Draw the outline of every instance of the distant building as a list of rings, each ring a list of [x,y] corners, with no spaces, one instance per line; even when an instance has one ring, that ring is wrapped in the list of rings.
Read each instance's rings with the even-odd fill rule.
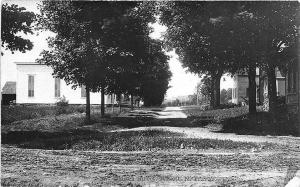
[[[300,39],[298,36],[298,44],[296,54],[297,52],[297,58],[296,58],[292,61],[290,63],[288,67],[287,76],[286,99],[287,108],[290,115],[291,116],[296,118],[296,123],[298,130],[298,134],[300,134]],[[298,32],[300,35],[300,26],[298,26]]]
[[[16,82],[8,81],[8,83],[7,81],[3,87],[2,92],[1,91],[2,97],[1,104],[3,105],[7,105],[11,103],[11,102],[15,102],[16,98]]]
[[[55,78],[52,76],[53,70],[51,67],[33,62],[16,62],[17,68],[16,94],[16,104],[30,104],[28,103],[36,104],[53,104],[57,102],[63,96],[68,100],[69,104],[86,104],[86,94],[85,87],[80,87],[75,90],[71,88],[71,85],[67,85],[65,81],[58,78]],[[90,92],[90,104],[101,104],[101,93],[94,93]],[[110,104],[113,102],[110,95],[105,95],[105,104]]]
[[[232,103],[238,104],[245,101],[244,99],[247,99],[249,96],[249,82],[247,73],[238,73],[240,74],[236,74],[233,76],[233,80],[232,97]],[[255,77],[257,87],[256,89],[257,93],[258,93],[259,89],[259,72],[257,68],[256,73],[256,79]],[[257,97],[257,102],[259,99],[259,94],[257,94],[256,93]]]
[[[280,72],[278,68],[275,69],[276,81],[276,95],[279,96],[285,96],[286,94],[286,79],[284,75]],[[262,72],[260,85],[262,90],[263,91],[259,93],[260,95],[260,100],[263,101],[267,100],[268,94],[268,78],[266,74],[267,73]],[[267,107],[268,109],[268,106],[264,106]]]
[[[246,100],[248,100],[249,94],[249,82],[247,73],[238,73],[240,74],[235,74],[233,78],[234,81],[232,91],[232,103],[238,104],[245,101]],[[255,77],[256,83],[256,99],[257,103],[263,103],[264,99],[266,96],[268,92],[268,85],[267,76],[261,70],[260,72],[258,68],[256,70],[256,79]],[[281,75],[280,71],[276,68],[276,80],[277,96],[285,96],[285,77]],[[260,75],[261,72],[261,77]]]
[[[299,112],[300,102],[299,103],[300,97],[300,90],[299,86],[300,82],[299,70],[300,62],[299,60],[295,60],[289,65],[287,75],[287,87],[286,91],[287,93],[286,98],[286,102],[288,106],[288,108],[291,113],[295,113]]]

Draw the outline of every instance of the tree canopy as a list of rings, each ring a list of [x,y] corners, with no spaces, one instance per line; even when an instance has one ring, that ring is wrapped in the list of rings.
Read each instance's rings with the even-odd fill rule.
[[[168,2],[161,7],[161,18],[160,16],[161,23],[167,26],[167,32],[165,36],[165,41],[168,48],[175,48],[183,64],[191,72],[203,74],[220,71],[220,73],[231,68],[231,50],[233,43],[231,43],[230,33],[227,16],[228,14],[228,7],[232,7],[228,3],[220,2]]]
[[[274,113],[276,100],[276,82],[275,67],[284,67],[291,60],[292,56],[289,54],[295,46],[298,38],[297,27],[299,6],[299,2],[244,2],[240,4],[240,11],[234,15],[233,23],[234,27],[234,35],[233,40],[237,45],[235,52],[235,58],[240,60],[240,66],[244,68],[249,68],[248,74],[249,76],[249,102],[251,105],[251,97],[253,101],[253,109],[255,109],[255,67],[258,67],[266,71],[268,78],[268,92],[270,111]],[[251,88],[251,79],[253,83]],[[252,71],[252,76],[249,75]]]
[[[211,98],[211,104],[214,108],[220,104],[220,79],[223,73],[235,71],[234,66],[237,64],[233,60],[233,52],[234,44],[231,39],[232,33],[230,21],[232,15],[235,9],[236,4],[229,2],[167,2],[161,5],[160,12],[161,23],[167,26],[167,32],[165,36],[165,42],[168,48],[175,48],[184,66],[188,68],[189,71],[200,74],[209,74],[212,78],[212,90],[214,97]]]
[[[27,10],[23,7],[18,7],[20,6],[14,4],[10,5],[6,4],[2,4],[1,17],[1,38],[2,42],[1,46],[4,47],[9,50],[13,53],[15,51],[19,51],[24,53],[27,50],[31,50],[33,46],[32,42],[30,40],[22,38],[23,37],[17,35],[21,33],[28,34],[33,34],[33,23],[35,20],[35,15],[33,12],[25,11]],[[3,51],[1,53],[3,56]]]
[[[159,58],[164,64],[166,59],[160,58],[159,51],[155,51],[156,54],[150,52],[153,47],[155,42],[150,40],[149,35],[152,29],[147,25],[155,20],[153,2],[87,2],[67,1],[57,2],[45,1],[39,6],[41,13],[38,20],[38,24],[40,28],[49,30],[57,34],[57,36],[47,39],[51,50],[42,52],[42,58],[37,61],[50,66],[54,69],[54,75],[63,79],[74,87],[85,85],[90,90],[96,92],[100,90],[104,98],[104,93],[127,94],[138,96],[142,93],[142,86],[145,74],[154,72],[144,70],[149,66],[158,66],[159,63],[152,62]],[[152,56],[157,54],[157,58]],[[104,109],[103,98],[102,103]],[[160,71],[156,71],[154,74]]]
[[[288,50],[288,48],[293,48],[297,38],[297,13],[299,10],[299,2],[167,2],[161,4],[160,13],[161,22],[168,27],[165,37],[166,45],[170,48],[175,48],[184,66],[188,67],[188,70],[195,73],[212,75],[214,91],[219,94],[219,79],[222,73],[227,72],[234,73],[240,71],[248,71],[251,94],[252,107],[255,111],[255,68],[260,67],[268,70],[269,84],[269,95],[276,95],[276,84],[274,82],[275,71],[274,67],[287,62],[292,50]],[[216,95],[212,99],[218,99],[220,95]]]
[[[145,46],[138,45],[141,39],[148,35],[150,31],[147,24],[153,20],[153,16],[143,9],[139,2],[53,2],[47,1],[40,5],[41,15],[39,18],[39,25],[44,29],[48,29],[57,34],[56,37],[49,39],[50,46],[53,50],[43,52],[43,62],[53,67],[55,74],[66,80],[66,82],[74,85],[74,86],[86,83],[82,74],[84,72],[90,76],[89,81],[94,80],[101,80],[102,85],[106,85],[107,79],[112,72],[120,70],[122,68],[131,68],[130,64],[125,63],[137,63],[140,58],[140,50],[144,50]],[[92,87],[95,91],[99,88],[97,83]],[[95,79],[95,73],[99,79]],[[49,57],[54,60],[45,59]]]

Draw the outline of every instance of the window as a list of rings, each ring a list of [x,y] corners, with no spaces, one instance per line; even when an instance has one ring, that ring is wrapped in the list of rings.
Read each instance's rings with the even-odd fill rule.
[[[297,67],[295,62],[293,63],[289,66],[288,73],[288,92],[291,93],[295,93],[296,91],[297,75]]]
[[[28,75],[28,97],[34,97],[34,76],[32,75]]]
[[[60,79],[59,78],[55,78],[55,97],[60,97]]]
[[[81,97],[86,97],[86,87],[83,85],[81,88]]]
[[[108,95],[107,98],[107,103],[110,103],[111,101],[111,95]]]

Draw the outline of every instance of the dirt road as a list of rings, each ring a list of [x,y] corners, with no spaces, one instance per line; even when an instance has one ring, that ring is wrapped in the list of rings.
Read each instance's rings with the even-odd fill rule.
[[[2,144],[1,155],[1,186],[85,186],[137,186],[251,186],[264,186],[268,187],[283,186],[294,177],[300,165],[300,138],[289,137],[238,135],[230,133],[220,133],[214,132],[209,128],[176,127],[164,126],[150,126],[127,129],[121,129],[126,131],[131,130],[136,131],[154,129],[161,129],[167,131],[183,133],[185,138],[189,138],[204,139],[202,138],[252,142],[269,142],[286,146],[286,149],[278,150],[256,150],[252,151],[222,150],[209,149],[203,150],[197,150],[184,147],[180,149],[132,152],[85,151],[65,150],[53,150],[23,149]],[[161,111],[135,111],[123,115],[128,117],[145,116],[153,116],[158,119],[185,119],[186,115],[182,112],[180,108],[167,108]]]
[[[185,134],[186,138],[218,139],[223,140],[228,140],[246,142],[254,142],[258,143],[265,142],[294,146],[300,149],[300,137],[284,136],[267,136],[245,135],[239,135],[232,133],[224,133],[214,132],[219,128],[215,126],[213,127],[209,127],[205,128],[201,127],[172,127],[171,123],[170,126],[155,126],[141,127],[126,129],[121,129],[121,131],[128,130],[132,131],[149,130],[156,129],[168,131],[181,133]],[[183,113],[181,107],[167,107],[161,111],[156,111],[154,117],[158,119],[178,119],[187,118],[186,114]],[[143,110],[144,113],[141,113],[137,110],[127,114],[134,114],[134,116],[142,116],[146,113],[150,113],[154,111],[147,111]]]
[[[41,184],[47,186],[79,186],[85,184],[90,184],[90,186],[126,186],[129,184],[136,186],[140,185],[145,186],[222,186],[226,185],[237,186],[282,186],[288,179],[293,177],[294,171],[287,177],[287,172],[291,163],[300,165],[300,161],[296,154],[278,153],[270,152],[237,154],[211,151],[211,153],[207,152],[191,150],[177,150],[150,152],[106,152],[84,151],[74,151],[66,150],[62,151],[42,150],[11,148],[4,148],[2,150],[2,165],[1,170],[2,186],[8,185],[13,186],[25,186]]]

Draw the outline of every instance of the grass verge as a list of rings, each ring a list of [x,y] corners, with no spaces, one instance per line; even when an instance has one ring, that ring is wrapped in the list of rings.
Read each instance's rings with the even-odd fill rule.
[[[248,114],[248,107],[244,106],[246,107],[239,107],[224,109],[208,110],[204,111],[199,109],[199,107],[193,107],[195,108],[189,107],[191,108],[185,108],[187,109],[182,111],[189,117],[201,118],[205,117],[210,118],[217,120],[222,120],[236,117],[241,116]]]
[[[268,143],[259,144],[246,142],[237,142],[229,140],[201,139],[185,138],[179,133],[175,133],[166,131],[158,130],[134,131],[106,132],[102,132],[83,130],[72,130],[74,131],[62,132],[53,132],[55,133],[33,131],[11,132],[2,135],[2,144],[8,144],[23,148],[44,149],[56,149],[60,150],[63,149],[86,150],[109,151],[148,151],[157,150],[180,149],[194,149],[198,150],[207,149],[221,149],[240,150],[261,149],[273,149],[277,147],[277,145]]]

